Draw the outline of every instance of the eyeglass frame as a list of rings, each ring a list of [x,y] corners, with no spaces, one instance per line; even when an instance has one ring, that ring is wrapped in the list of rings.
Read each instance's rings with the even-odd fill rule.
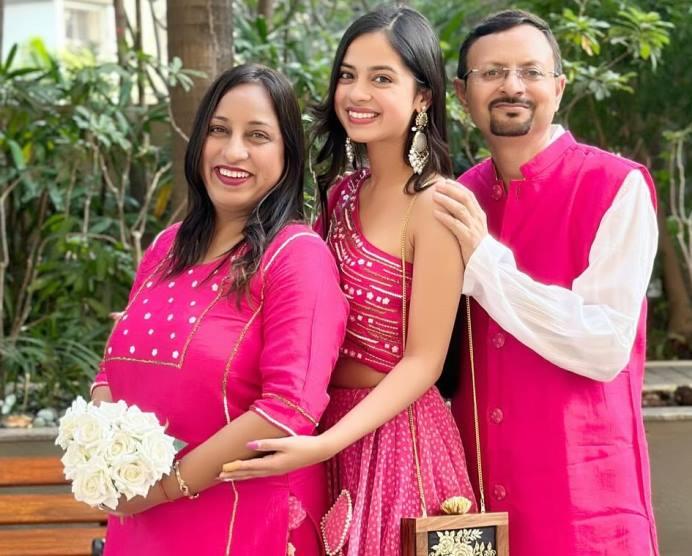
[[[518,78],[525,83],[536,83],[544,80],[544,78],[550,76],[554,78],[560,77],[563,74],[560,72],[539,70],[535,67],[527,68],[519,68],[497,67],[495,68],[504,74],[496,79],[487,80],[481,79],[486,83],[499,82],[500,80],[505,81],[511,72],[515,72]],[[527,79],[521,75],[521,72],[529,71],[530,70],[536,70],[541,72],[541,77],[535,80]],[[472,68],[466,72],[462,78],[462,80],[466,82],[471,74],[477,73],[481,72],[481,68]]]

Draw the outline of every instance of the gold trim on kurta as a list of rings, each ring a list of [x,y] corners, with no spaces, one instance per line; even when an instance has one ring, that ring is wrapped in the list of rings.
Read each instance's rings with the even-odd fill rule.
[[[223,296],[225,290],[224,285],[228,278],[227,276],[221,280],[221,285],[216,296],[202,312],[196,320],[184,343],[178,362],[170,362],[153,359],[147,359],[123,356],[108,356],[106,352],[112,336],[115,332],[116,326],[113,327],[104,348],[103,362],[114,361],[120,361],[133,362],[147,364],[153,364],[181,369],[183,366],[188,349],[193,337],[197,332],[207,314]],[[123,312],[126,313],[134,303],[150,281],[154,280],[156,276],[170,256],[166,256],[149,275],[143,280],[141,285],[126,307]]]
[[[228,406],[227,389],[228,377],[232,363],[240,348],[242,342],[246,336],[249,329],[263,308],[264,293],[263,286],[260,295],[260,303],[259,305],[243,328],[233,347],[233,349],[225,366],[222,381],[222,395],[226,424],[230,424],[231,421]],[[233,531],[239,500],[239,495],[236,487],[234,481],[230,481],[234,495],[234,502],[228,532],[228,538],[225,552],[225,556],[229,556],[230,552],[233,535]]]
[[[225,418],[228,425],[231,421],[228,406],[227,392],[228,376],[231,365],[239,349],[242,342],[251,326],[263,307],[263,303],[262,301],[241,331],[241,332],[233,347],[233,349],[224,369],[222,381],[222,392]]]
[[[239,502],[239,495],[236,487],[234,481],[230,481],[231,486],[233,490],[234,495],[234,499],[232,511],[231,518],[229,525],[228,534],[228,538],[225,552],[225,556],[229,556],[232,541],[234,524],[237,511],[237,507]]]
[[[274,399],[284,404],[300,414],[310,422],[316,427],[319,425],[318,421],[313,417],[305,410],[293,402],[292,402],[284,397],[273,393],[263,393],[261,397],[267,398]]]

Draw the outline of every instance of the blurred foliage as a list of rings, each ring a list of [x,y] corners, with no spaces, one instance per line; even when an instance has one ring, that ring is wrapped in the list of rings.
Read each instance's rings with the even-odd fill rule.
[[[84,389],[96,368],[110,324],[108,312],[123,308],[136,261],[152,234],[164,225],[169,212],[170,174],[168,87],[189,85],[195,74],[184,70],[178,59],[165,66],[142,52],[130,52],[126,67],[96,63],[88,57],[70,56],[57,60],[38,42],[33,42],[23,64],[15,63],[12,50],[0,68],[0,193],[4,209],[0,221],[3,244],[2,336],[0,340],[0,381],[24,387],[35,380],[40,384],[38,398],[43,404]],[[654,171],[663,209],[668,215],[670,135],[689,128],[692,117],[692,77],[686,66],[692,54],[692,6],[676,0],[532,0],[511,2],[496,0],[420,0],[408,2],[428,17],[438,32],[450,79],[455,75],[458,47],[466,32],[486,14],[512,6],[531,10],[550,22],[561,46],[569,83],[558,118],[580,139],[643,162]],[[257,61],[282,70],[293,83],[304,108],[321,99],[325,93],[334,52],[344,29],[355,18],[379,3],[336,0],[276,0],[269,20],[259,13],[257,0],[234,3],[235,61]],[[457,174],[488,155],[479,134],[448,87],[450,146]],[[667,343],[665,294],[653,298],[650,356],[676,358],[679,354]],[[146,103],[134,98],[140,73],[149,82],[150,96]],[[308,205],[314,206],[311,187]]]
[[[109,312],[124,306],[142,246],[161,225],[170,189],[167,94],[141,105],[132,101],[139,71],[184,84],[191,82],[176,60],[168,67],[159,67],[150,58],[140,71],[133,53],[130,67],[95,63],[88,57],[72,55],[60,61],[47,52],[41,40],[35,40],[24,50],[29,65],[15,65],[16,46],[0,66],[0,213],[2,334],[0,338],[0,385],[14,384],[25,391],[32,390],[32,404],[51,404],[56,398],[82,392],[95,371],[110,324]]]

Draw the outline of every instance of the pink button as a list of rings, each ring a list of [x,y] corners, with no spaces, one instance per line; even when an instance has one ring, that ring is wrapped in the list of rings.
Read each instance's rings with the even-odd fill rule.
[[[505,336],[503,333],[499,332],[492,337],[492,344],[498,349],[503,347],[505,343]]]
[[[501,199],[504,193],[504,189],[501,183],[495,183],[492,188],[491,192],[491,196],[493,200],[497,201]]]
[[[494,408],[490,414],[490,418],[492,422],[496,424],[500,424],[503,420],[504,417],[503,412],[500,408]]]
[[[493,489],[493,496],[498,500],[503,500],[506,496],[506,491],[505,487],[499,484],[496,484]]]

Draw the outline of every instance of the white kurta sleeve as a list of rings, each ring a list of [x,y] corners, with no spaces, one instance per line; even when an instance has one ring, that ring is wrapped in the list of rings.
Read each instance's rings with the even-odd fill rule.
[[[573,282],[571,289],[540,283],[518,270],[512,251],[489,235],[483,239],[471,257],[465,271],[463,293],[473,297],[503,329],[553,364],[583,376],[602,381],[612,380],[628,361],[635,338],[641,307],[651,275],[658,239],[658,230],[655,212],[648,187],[641,172],[636,169],[628,174],[610,207],[603,217],[590,251],[588,267]]]

